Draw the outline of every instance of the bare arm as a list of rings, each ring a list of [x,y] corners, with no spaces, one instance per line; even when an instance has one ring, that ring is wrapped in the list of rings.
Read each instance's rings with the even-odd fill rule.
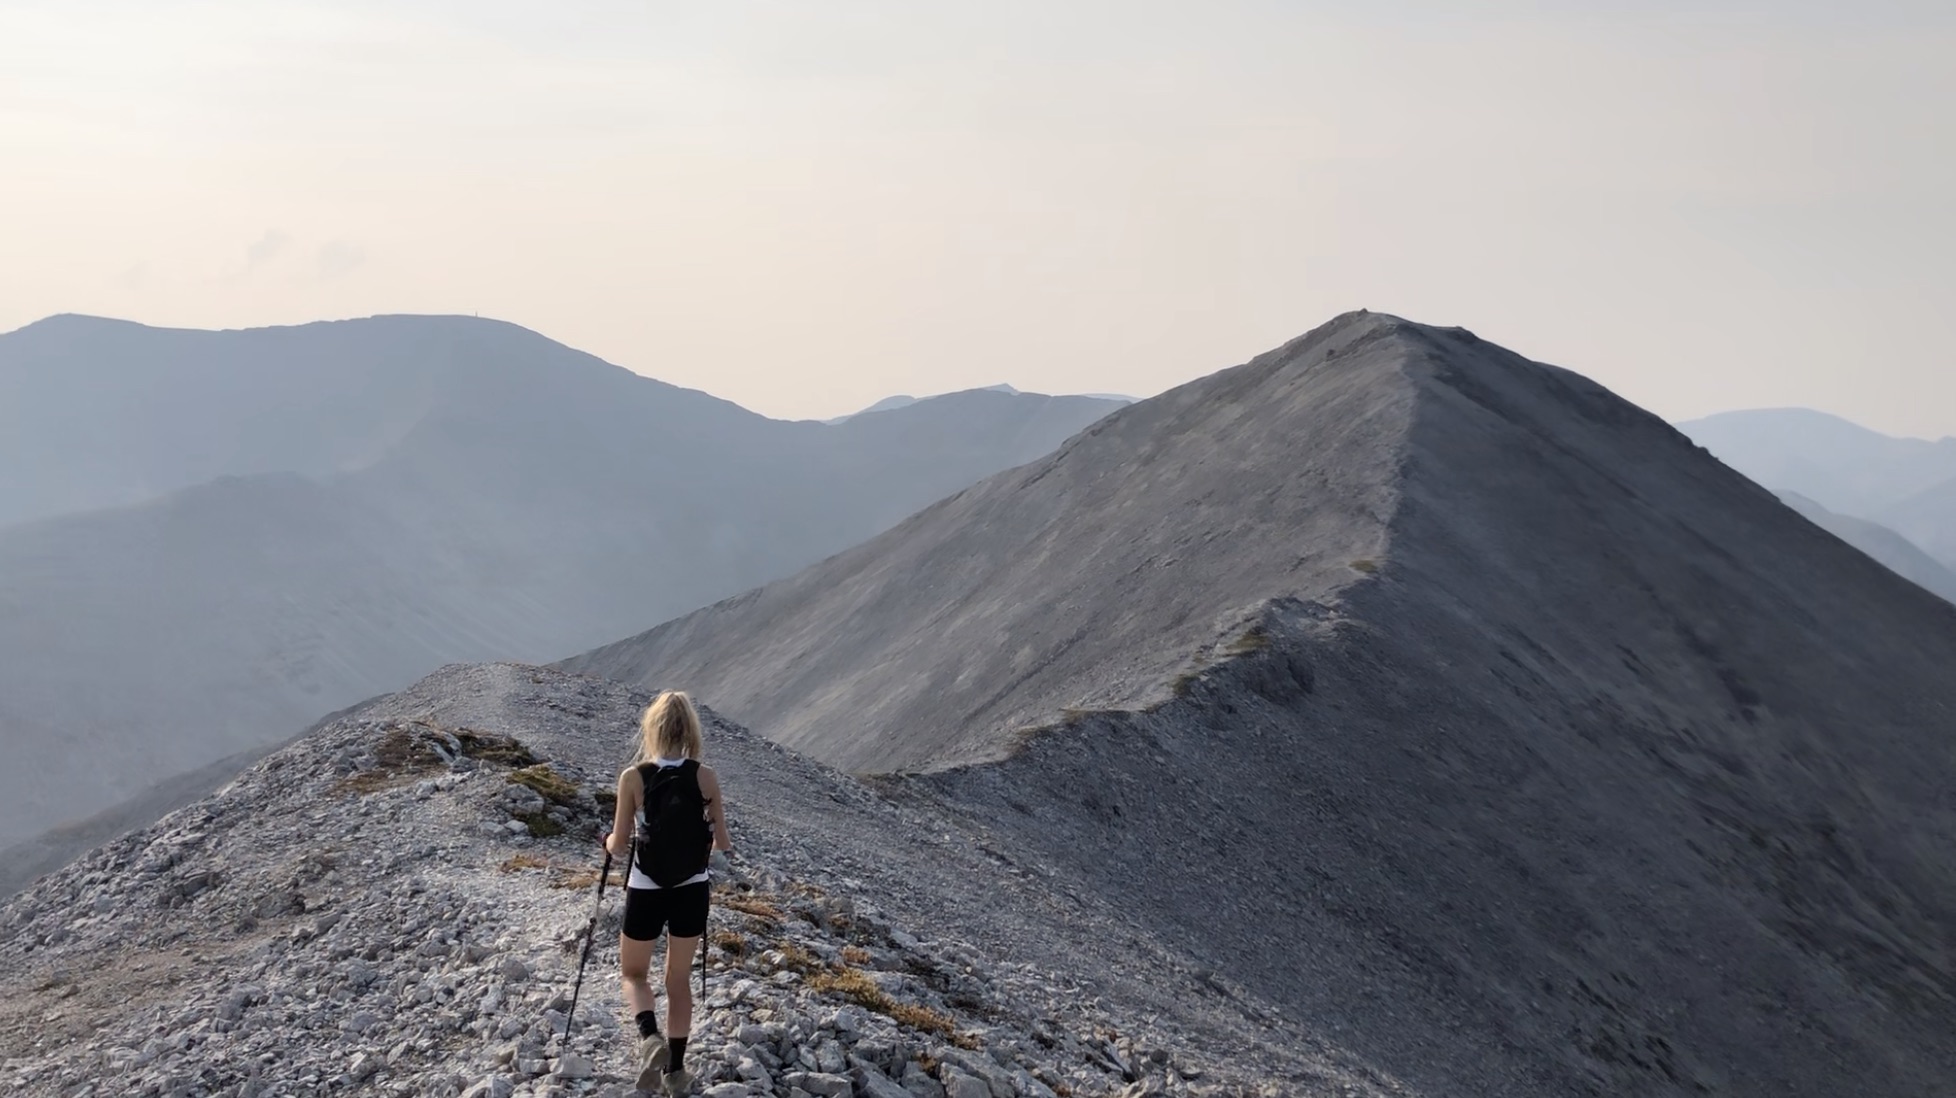
[[[726,820],[722,793],[716,774],[711,768],[701,766],[698,777],[702,795],[706,801],[708,817],[714,832],[713,849],[731,852],[734,848]]]
[[[618,781],[613,827],[604,840],[605,849],[615,857],[628,857],[630,852],[635,819],[643,791],[643,780],[636,768],[627,768],[621,774]]]

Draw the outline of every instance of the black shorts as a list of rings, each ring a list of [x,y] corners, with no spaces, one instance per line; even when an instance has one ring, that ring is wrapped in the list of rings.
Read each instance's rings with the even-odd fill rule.
[[[701,936],[706,930],[710,899],[710,882],[700,882],[674,888],[652,889],[627,888],[623,920],[623,934],[634,941],[651,941],[668,929],[673,937],[689,938]]]

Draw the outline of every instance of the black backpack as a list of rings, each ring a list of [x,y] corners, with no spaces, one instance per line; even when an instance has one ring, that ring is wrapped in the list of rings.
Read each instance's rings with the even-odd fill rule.
[[[711,853],[712,827],[705,817],[705,799],[698,783],[699,761],[689,759],[677,766],[662,768],[651,762],[638,767],[643,787],[642,808],[645,824],[637,839],[635,854],[638,870],[662,888],[674,887],[706,870]]]

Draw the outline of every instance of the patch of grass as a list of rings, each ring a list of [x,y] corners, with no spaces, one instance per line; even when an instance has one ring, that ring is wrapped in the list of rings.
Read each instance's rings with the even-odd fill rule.
[[[1178,675],[1171,681],[1171,689],[1174,695],[1179,698],[1186,698],[1190,693],[1194,684],[1200,677],[1199,671],[1188,671]]]
[[[528,787],[552,803],[568,808],[576,808],[578,801],[578,787],[553,769],[549,764],[543,763],[516,770],[506,777],[507,782]]]
[[[1350,562],[1350,568],[1367,575],[1376,575],[1380,569],[1380,565],[1376,560],[1369,558],[1362,558]]]
[[[870,1010],[888,1015],[898,1006],[869,976],[858,968],[845,967],[818,972],[809,979],[807,987],[814,992],[838,995]]]
[[[544,812],[518,813],[514,818],[526,824],[530,835],[535,838],[550,838],[562,835],[564,831],[563,826]]]
[[[604,816],[609,817],[615,816],[618,798],[614,790],[599,790],[591,793],[591,798],[601,811]]]
[[[471,758],[518,768],[536,765],[540,761],[529,748],[514,738],[463,728],[448,732],[461,744],[463,754]]]
[[[1251,628],[1224,647],[1223,652],[1230,656],[1238,656],[1262,650],[1270,646],[1271,640],[1268,632],[1259,624]]]
[[[845,963],[859,966],[869,964],[872,959],[870,953],[865,949],[859,946],[851,945],[843,948],[840,955]]]
[[[446,769],[442,759],[427,742],[415,736],[406,728],[397,725],[387,728],[375,751],[376,762],[374,768],[351,775],[336,784],[335,792],[365,795],[407,785]]]
[[[545,859],[535,855],[526,853],[520,853],[507,859],[499,865],[499,870],[504,873],[512,873],[524,870],[538,870],[547,868],[549,863]]]
[[[780,945],[779,950],[783,958],[781,966],[804,974],[818,972],[822,967],[821,961],[808,950],[796,943],[788,942]]]
[[[969,1049],[978,1047],[975,1038],[956,1034],[954,1019],[940,1011],[921,1005],[897,1002],[879,987],[870,976],[858,968],[844,966],[820,971],[809,978],[807,985],[812,992],[836,995],[867,1009],[884,1015],[903,1026],[947,1037],[960,1046]],[[927,1064],[927,1071],[935,1067]]]
[[[954,1022],[948,1015],[928,1007],[908,1003],[895,1005],[888,1015],[900,1025],[907,1026],[922,1032],[951,1036],[955,1031]]]
[[[560,890],[584,890],[594,888],[598,883],[599,871],[595,869],[586,869],[571,871],[559,868],[548,882],[548,887]],[[626,883],[625,875],[614,870],[606,887],[624,888]]]
[[[720,949],[726,954],[732,957],[744,957],[748,951],[748,943],[744,935],[736,931],[726,930],[716,930],[709,933],[709,944]]]
[[[785,921],[785,912],[777,905],[763,898],[751,896],[731,896],[722,901],[721,906],[746,915],[769,922],[778,923]]]

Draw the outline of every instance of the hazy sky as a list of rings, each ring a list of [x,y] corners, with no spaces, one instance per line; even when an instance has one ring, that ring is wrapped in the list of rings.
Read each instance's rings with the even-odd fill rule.
[[[1673,419],[1739,406],[1809,404],[1900,434],[1956,435],[1956,3],[1549,3],[1088,2],[397,0],[368,2],[3,0],[0,20],[0,330],[66,311],[170,325],[236,327],[388,312],[475,312],[514,321],[628,367],[781,416],[834,415],[894,392],[931,392],[1007,381],[1032,390],[1149,393],[1251,356],[1351,307],[1456,325],[1587,374]]]

